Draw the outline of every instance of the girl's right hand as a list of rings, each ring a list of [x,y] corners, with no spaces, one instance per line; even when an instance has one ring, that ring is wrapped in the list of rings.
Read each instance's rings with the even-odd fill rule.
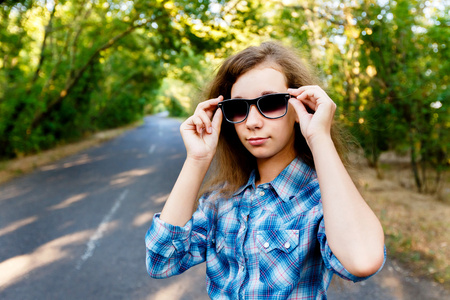
[[[180,130],[187,152],[187,158],[191,158],[197,160],[206,161],[210,162],[215,154],[221,127],[222,119],[223,119],[221,110],[218,107],[218,103],[223,100],[223,96],[219,96],[219,97],[199,103],[193,115],[180,125]]]

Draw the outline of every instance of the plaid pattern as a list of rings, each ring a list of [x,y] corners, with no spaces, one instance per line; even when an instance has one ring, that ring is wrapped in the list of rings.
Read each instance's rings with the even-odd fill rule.
[[[206,261],[207,269],[207,289],[211,299],[326,299],[326,291],[334,273],[344,278],[355,282],[365,279],[356,277],[349,273],[332,253],[328,245],[325,231],[321,198],[316,173],[299,159],[295,159],[270,183],[255,186],[255,171],[251,176],[247,184],[235,193],[231,199],[221,199],[210,200],[211,194],[202,197],[198,208],[189,222],[183,227],[178,227],[165,223],[159,219],[159,214],[155,215],[151,226],[146,235],[147,256],[146,261],[148,273],[154,278],[164,278],[179,274],[195,265]]]

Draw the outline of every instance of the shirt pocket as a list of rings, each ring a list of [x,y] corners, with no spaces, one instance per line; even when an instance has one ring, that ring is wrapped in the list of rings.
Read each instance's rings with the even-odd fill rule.
[[[260,280],[266,284],[271,288],[276,289],[282,289],[296,284],[299,277],[300,261],[300,256],[298,251],[299,239],[299,230],[262,230],[257,232],[257,245],[259,252],[259,266]]]

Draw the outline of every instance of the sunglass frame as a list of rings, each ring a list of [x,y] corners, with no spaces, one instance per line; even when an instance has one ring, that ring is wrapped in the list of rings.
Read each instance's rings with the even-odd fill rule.
[[[244,122],[248,117],[251,105],[256,105],[256,106],[258,110],[261,115],[268,119],[276,119],[284,117],[287,113],[288,109],[288,101],[292,96],[288,93],[275,93],[271,94],[268,94],[252,99],[235,98],[224,100],[218,103],[218,107],[221,108],[223,115],[228,123],[236,124]],[[259,101],[267,97],[273,97],[276,96],[284,96],[285,104],[285,111],[281,116],[273,117],[269,117],[265,114],[264,114],[259,106]],[[244,101],[247,105],[247,109],[245,117],[240,121],[232,121],[228,119],[224,110],[223,107],[227,102],[233,102],[235,101]]]

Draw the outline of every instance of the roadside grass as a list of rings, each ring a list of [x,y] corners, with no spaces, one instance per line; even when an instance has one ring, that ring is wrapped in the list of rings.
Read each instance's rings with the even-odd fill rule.
[[[389,257],[396,259],[414,276],[432,278],[450,290],[450,176],[444,177],[443,193],[436,195],[419,194],[415,191],[411,172],[408,164],[401,160],[397,161],[390,159],[386,161],[381,160],[384,179],[378,179],[375,170],[368,167],[361,157],[353,157],[356,162],[350,171],[364,198],[379,218],[385,231],[385,241]],[[125,131],[142,124],[138,122],[129,126],[100,132],[86,137],[83,141],[59,146],[53,149],[38,154],[0,162],[0,183],[30,172],[38,168],[102,143],[118,136]]]
[[[114,129],[107,130],[87,135],[81,141],[70,143],[60,145],[52,149],[41,152],[37,154],[20,157],[12,160],[8,160],[0,161],[0,184],[8,181],[16,177],[27,174],[38,168],[68,156],[73,155],[84,150],[97,146],[122,134],[123,132],[141,125],[143,121],[139,121],[129,125]]]
[[[410,271],[413,276],[432,278],[450,289],[450,198],[449,191],[450,184],[448,176],[444,178],[444,185],[441,193],[432,195],[418,193],[413,185],[412,173],[408,165],[402,162],[396,163],[390,160],[388,164],[382,164],[383,179],[377,179],[375,170],[359,165],[354,172],[354,177],[364,198],[378,216],[383,226],[385,233],[385,242],[389,257],[394,258]]]

